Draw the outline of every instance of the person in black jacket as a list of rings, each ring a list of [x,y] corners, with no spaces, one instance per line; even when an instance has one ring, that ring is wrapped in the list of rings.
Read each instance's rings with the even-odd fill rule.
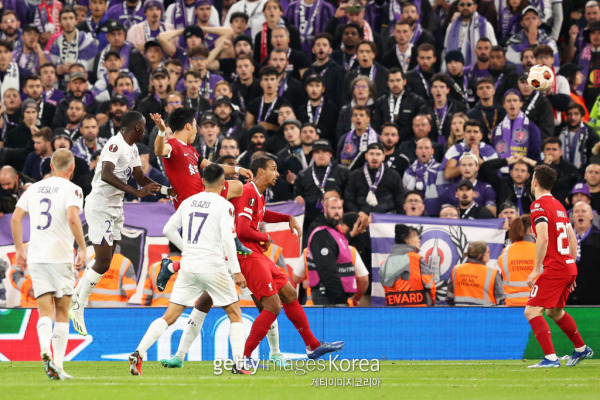
[[[17,201],[34,180],[31,178],[21,173],[11,166],[5,165],[0,170],[0,217],[4,214],[15,212],[14,211]]]
[[[343,47],[332,52],[331,59],[344,69],[345,71],[349,71],[358,67],[358,62],[356,59],[356,49],[358,45],[362,40],[362,29],[356,24],[350,23],[343,26],[341,32],[341,43]],[[336,45],[339,45],[340,40],[336,38]],[[343,104],[343,100],[341,97],[340,100]]]
[[[554,118],[551,104],[547,97],[542,93],[534,90],[527,82],[527,76],[523,74],[519,77],[518,84],[518,88],[522,96],[523,100],[521,109],[530,120],[537,126],[538,126],[542,135],[541,138],[543,140],[554,135]]]
[[[305,241],[310,233],[308,230],[312,221],[321,215],[322,211],[322,199],[324,192],[330,189],[334,189],[343,194],[348,183],[350,173],[348,169],[342,167],[332,160],[333,156],[333,149],[330,143],[327,139],[319,139],[314,142],[312,146],[312,156],[314,161],[313,165],[299,172],[294,183],[294,199],[297,203],[305,205],[305,215],[303,228]]]
[[[403,209],[402,197],[403,193],[402,177],[395,171],[383,165],[385,159],[383,146],[379,143],[373,143],[368,146],[365,156],[366,162],[363,168],[358,169],[351,173],[349,182],[346,188],[344,197],[345,201],[344,208],[349,211],[362,211],[368,214],[372,212],[385,213],[402,213]]]
[[[569,305],[596,305],[600,304],[600,291],[597,290],[597,285],[600,278],[600,270],[598,267],[598,254],[600,254],[600,229],[596,227],[592,224],[593,214],[591,206],[583,202],[578,202],[573,209],[574,229],[578,247],[576,264],[578,272],[577,280],[577,284],[570,296],[568,302]]]
[[[484,206],[478,205],[474,200],[474,188],[473,184],[470,180],[464,179],[457,183],[456,196],[459,200],[459,207],[460,219],[490,219],[494,218],[494,214],[489,209]]]
[[[437,60],[435,53],[436,51],[434,46],[428,43],[424,43],[417,48],[417,67],[413,70],[406,73],[405,77],[407,82],[407,86],[410,91],[420,96],[428,101],[432,100],[430,89],[430,80],[435,72],[434,66]]]
[[[490,75],[494,81],[496,90],[495,96],[497,101],[502,101],[504,97],[505,92],[510,89],[515,88],[517,84],[518,78],[515,67],[515,66],[507,63],[505,48],[498,46],[493,46],[490,55]]]
[[[417,61],[416,56],[418,46],[424,43],[435,44],[435,40],[431,33],[422,29],[417,21],[412,21],[408,18],[402,17],[396,24],[393,30],[393,36],[390,36],[385,45],[386,51],[381,60],[382,65],[388,68],[399,67],[405,72],[412,70],[417,66]]]
[[[399,127],[400,142],[408,140],[411,136],[412,132],[411,128],[413,118],[419,114],[430,114],[430,109],[425,100],[421,97],[411,92],[406,88],[407,82],[404,73],[398,68],[393,68],[388,71],[388,79],[387,84],[390,94],[381,96],[376,100],[373,112],[372,125],[375,130],[379,132],[383,123],[388,122],[392,122]]]
[[[555,197],[567,208],[566,199],[574,185],[582,180],[582,177],[575,166],[563,158],[562,142],[557,137],[551,137],[543,141],[542,148],[543,148],[544,160],[538,162],[538,165],[543,163],[549,165],[557,171],[558,175],[557,181],[552,190],[552,195]]]
[[[161,114],[162,118],[166,119],[165,108],[165,104],[168,94],[171,90],[168,72],[162,68],[158,68],[152,73],[150,94],[136,105],[136,111],[138,111],[144,115],[148,115],[152,113],[156,113]],[[147,131],[151,132],[155,125],[151,118],[149,118],[146,125]]]
[[[452,50],[445,54],[445,60],[448,71],[448,75],[450,79],[450,92],[448,97],[464,104],[468,110],[472,108],[475,102],[474,90],[475,88],[475,82],[464,75],[463,71],[465,62],[463,54],[460,50]]]
[[[519,215],[523,215],[529,213],[531,204],[534,200],[531,193],[530,183],[529,179],[531,175],[529,165],[524,161],[520,155],[514,155],[507,158],[503,158],[491,159],[481,164],[479,171],[479,175],[481,179],[489,183],[496,193],[496,204],[512,203],[516,205]],[[508,177],[500,177],[498,173],[499,169],[506,166],[511,166]]]
[[[432,107],[431,118],[433,122],[433,130],[434,138],[438,143],[445,144],[450,135],[451,129],[452,116],[457,113],[467,113],[467,107],[462,103],[448,97],[451,89],[450,79],[446,74],[438,73],[431,78],[431,91],[433,99],[431,103]]]
[[[600,138],[595,130],[586,124],[583,120],[585,113],[584,107],[580,104],[574,102],[568,105],[566,112],[567,116],[566,121],[555,129],[555,136],[559,138],[563,143],[564,157],[578,168],[581,174],[583,174],[590,158],[591,158],[594,145],[600,141]]]
[[[324,98],[337,105],[338,107],[344,104],[343,97],[343,84],[345,75],[347,71],[331,58],[333,46],[333,39],[331,35],[327,33],[322,33],[315,36],[312,49],[313,54],[315,58],[315,62],[311,65],[304,76],[320,75],[323,79],[325,88]],[[304,84],[307,85],[307,80]]]
[[[350,99],[350,82],[358,76],[363,76],[367,77],[375,84],[376,90],[376,97],[387,92],[387,81],[388,73],[387,68],[375,61],[377,54],[377,47],[373,42],[361,41],[357,47],[357,59],[359,63],[359,67],[347,73],[344,80],[344,87],[347,91],[344,98],[346,101]]]
[[[331,102],[324,97],[326,90],[324,78],[317,74],[307,75],[304,81],[304,87],[309,100],[296,108],[296,114],[302,123],[311,123],[317,126],[320,137],[332,141],[336,141],[336,126],[339,110],[335,103]]]
[[[95,99],[95,95],[88,89],[88,84],[86,74],[83,72],[70,72],[75,64],[71,66],[69,77],[69,82],[67,85],[68,91],[66,96],[58,103],[51,126],[53,129],[65,127],[68,124],[67,111],[70,105],[71,101],[76,100],[82,101],[85,107],[86,112],[95,115],[99,105]]]
[[[497,125],[504,119],[506,112],[502,104],[496,101],[494,96],[495,92],[494,83],[492,79],[488,77],[483,77],[478,80],[476,84],[476,93],[479,100],[471,110],[467,114],[468,118],[480,121],[480,126],[482,133],[483,141],[489,144],[490,140],[489,135]]]

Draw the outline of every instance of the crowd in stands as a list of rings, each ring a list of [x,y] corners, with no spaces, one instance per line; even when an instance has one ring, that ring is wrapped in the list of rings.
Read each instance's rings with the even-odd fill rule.
[[[147,135],[138,147],[144,172],[155,181],[168,186],[162,160],[153,154],[157,130],[148,114],[159,113],[168,124],[169,113],[182,106],[196,108],[199,132],[195,145],[202,158],[248,167],[255,156],[267,154],[278,162],[278,183],[266,191],[267,202],[292,200],[305,205],[305,247],[312,223],[323,214],[323,195],[331,190],[338,194],[347,213],[357,213],[365,233],[370,212],[467,219],[506,218],[508,224],[529,211],[532,200],[530,181],[534,166],[546,163],[559,173],[553,193],[569,211],[580,243],[594,235],[600,223],[600,3],[594,0],[349,0],[133,0],[0,0],[0,215],[11,213],[27,185],[50,174],[49,158],[57,148],[70,148],[77,157],[73,181],[88,195],[102,145],[119,131],[122,116],[131,109],[141,112],[147,118]],[[538,63],[552,68],[557,79],[547,92],[534,91],[527,83],[527,71]],[[169,196],[159,195],[125,200],[170,202]],[[369,252],[367,239],[360,253]]]

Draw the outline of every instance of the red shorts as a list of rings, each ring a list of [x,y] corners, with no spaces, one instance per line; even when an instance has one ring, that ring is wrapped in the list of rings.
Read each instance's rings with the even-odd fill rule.
[[[247,282],[248,287],[255,297],[259,300],[263,298],[277,294],[282,287],[288,282],[288,279],[274,263],[274,262],[263,254],[261,253],[254,256],[244,258],[240,257],[239,260],[241,271]]]
[[[547,309],[552,308],[564,308],[570,293],[570,287],[578,275],[549,275],[542,273],[538,278],[531,290],[529,298],[527,302],[527,306],[542,307]]]

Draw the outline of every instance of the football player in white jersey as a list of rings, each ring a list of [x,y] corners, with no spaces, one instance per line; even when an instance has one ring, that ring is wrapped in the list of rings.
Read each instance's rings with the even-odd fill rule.
[[[28,267],[39,312],[37,330],[42,358],[47,375],[52,379],[72,379],[64,370],[63,363],[67,345],[69,328],[68,317],[68,310],[75,283],[73,267],[80,269],[84,265],[86,258],[86,245],[80,218],[83,207],[83,198],[82,189],[70,181],[75,167],[73,154],[68,149],[57,149],[51,157],[52,177],[31,185],[18,201],[11,222],[12,234],[15,245],[17,265],[22,268]],[[30,239],[26,255],[22,237],[22,221],[27,213],[30,217]],[[74,263],[73,244],[76,239],[79,250]],[[51,341],[54,357],[50,350]]]
[[[152,322],[137,348],[129,357],[131,375],[142,375],[142,360],[148,350],[170,325],[172,325],[187,307],[192,307],[203,292],[207,292],[211,297],[215,306],[223,307],[230,320],[230,340],[233,358],[236,364],[231,373],[242,374],[251,373],[243,369],[243,351],[245,340],[245,334],[235,284],[242,288],[246,287],[246,281],[241,271],[234,242],[234,206],[220,195],[225,180],[223,167],[216,164],[212,164],[204,169],[203,180],[205,191],[194,195],[183,201],[164,227],[163,234],[182,251],[181,268],[175,282],[167,309],[163,316]],[[182,227],[183,239],[178,231]]]
[[[72,298],[68,316],[72,321],[75,330],[83,335],[87,335],[84,319],[83,310],[92,291],[103,275],[109,268],[116,245],[120,239],[124,221],[123,208],[123,200],[125,193],[138,197],[153,195],[160,190],[163,194],[167,194],[167,189],[146,176],[141,167],[141,163],[136,143],[141,141],[144,137],[146,128],[146,121],[143,115],[136,111],[129,111],[122,118],[120,132],[107,141],[102,150],[97,164],[92,182],[92,192],[86,197],[85,215],[88,226],[88,237],[94,247],[95,255],[93,266],[89,266],[78,285]],[[132,174],[141,189],[134,188],[126,183]]]

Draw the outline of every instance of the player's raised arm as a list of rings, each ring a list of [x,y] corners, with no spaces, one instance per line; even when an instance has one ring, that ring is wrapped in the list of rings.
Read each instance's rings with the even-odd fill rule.
[[[158,134],[155,140],[154,147],[154,152],[157,157],[167,157],[170,155],[172,148],[166,141],[166,126],[160,114],[157,113],[153,114],[149,114],[151,118],[156,125],[158,129]]]
[[[22,268],[26,267],[27,258],[26,254],[24,250],[22,236],[22,221],[26,214],[26,211],[18,207],[16,207],[11,219],[11,225],[12,235],[16,251],[16,261],[18,266]]]
[[[242,167],[236,166],[232,166],[223,164],[219,164],[224,170],[226,175],[238,174],[247,178],[251,180],[253,176],[252,172],[248,169]],[[200,169],[203,170],[209,165],[213,163],[206,159],[202,159],[199,165]]]
[[[527,279],[527,283],[531,288],[535,281],[540,274],[542,266],[543,261],[545,257],[548,246],[548,223],[545,221],[541,221],[536,223],[536,254],[534,268],[530,274]]]

